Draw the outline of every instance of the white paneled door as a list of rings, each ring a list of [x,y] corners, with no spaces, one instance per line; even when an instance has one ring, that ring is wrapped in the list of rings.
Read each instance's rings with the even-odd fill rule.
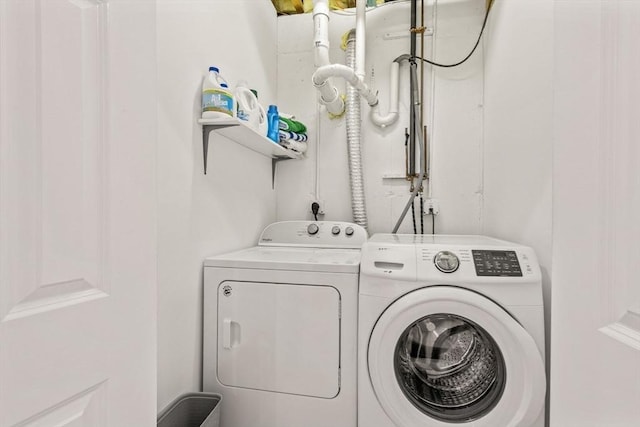
[[[640,425],[640,222],[640,47],[640,2],[627,0],[557,0],[555,4],[555,71],[553,207],[553,261],[551,334],[550,427],[630,427]]]
[[[0,0],[0,426],[103,426],[126,427],[155,425],[156,356],[155,133],[156,115],[155,82],[155,1],[149,0]]]

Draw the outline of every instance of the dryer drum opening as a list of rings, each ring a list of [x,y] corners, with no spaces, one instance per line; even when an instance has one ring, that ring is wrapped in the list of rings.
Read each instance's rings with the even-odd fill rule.
[[[406,397],[420,410],[433,418],[449,422],[465,422],[479,418],[491,411],[500,399],[505,388],[506,378],[504,358],[494,339],[479,325],[461,316],[440,313],[424,317],[410,325],[400,337],[396,346],[394,360],[396,378]]]

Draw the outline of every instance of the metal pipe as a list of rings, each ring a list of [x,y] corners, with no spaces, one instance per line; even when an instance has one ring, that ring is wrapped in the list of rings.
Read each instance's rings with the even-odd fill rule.
[[[422,144],[418,144],[419,155],[418,156],[420,160],[420,171],[417,180],[418,184],[414,186],[414,189],[393,229],[392,233],[396,233],[399,228],[421,187],[422,180],[424,176],[426,166],[424,161],[424,157],[422,153],[423,148]],[[412,86],[416,92],[418,91],[417,72],[414,60],[411,69],[411,80]],[[414,127],[412,134],[413,133],[417,135],[419,141],[423,141],[422,129],[418,126]],[[410,114],[413,119],[415,124],[418,117],[417,116],[417,109],[415,104],[412,104]],[[417,92],[415,95],[417,98]]]
[[[411,0],[410,45],[411,66],[413,70],[416,66],[415,60],[416,54],[416,31],[415,33],[417,22],[417,0]],[[416,118],[414,114],[410,114],[410,127],[409,156],[409,174],[413,177],[416,172],[415,167],[416,133],[415,135],[416,123]],[[410,105],[414,106],[415,98],[413,84],[414,84],[413,79],[411,80],[410,99]]]
[[[430,96],[429,100],[430,104],[430,126],[429,133],[430,137],[427,137],[427,152],[428,160],[426,166],[426,171],[428,179],[426,195],[428,199],[432,197],[433,193],[433,180],[432,169],[434,152],[433,147],[434,136],[436,133],[435,110],[436,85],[435,71],[432,66],[430,80]],[[438,15],[437,17],[438,7],[438,0],[434,0],[432,9],[433,35],[431,39],[431,54],[433,58],[437,57],[436,47]]]

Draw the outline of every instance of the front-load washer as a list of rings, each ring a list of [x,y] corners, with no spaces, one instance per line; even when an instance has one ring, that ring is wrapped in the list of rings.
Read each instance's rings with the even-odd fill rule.
[[[368,237],[365,229],[352,223],[292,221],[272,224],[264,230],[256,247],[206,259],[204,263],[203,391],[220,393],[225,397],[220,419],[223,427],[357,427],[357,316],[358,282],[361,247]]]
[[[394,235],[375,235],[363,246],[359,302],[358,427],[449,427],[453,426],[496,427],[543,427],[546,386],[544,355],[544,320],[540,270],[533,250],[527,247],[482,236]]]

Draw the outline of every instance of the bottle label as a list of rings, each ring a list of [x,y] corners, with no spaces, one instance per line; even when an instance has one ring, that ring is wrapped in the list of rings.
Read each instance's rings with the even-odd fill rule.
[[[248,113],[243,109],[239,107],[237,113],[237,118],[244,121],[249,121],[250,119],[250,114]]]
[[[202,111],[204,112],[208,111],[219,112],[226,114],[232,117],[233,115],[233,97],[229,92],[218,89],[207,89],[203,91],[202,102]]]

